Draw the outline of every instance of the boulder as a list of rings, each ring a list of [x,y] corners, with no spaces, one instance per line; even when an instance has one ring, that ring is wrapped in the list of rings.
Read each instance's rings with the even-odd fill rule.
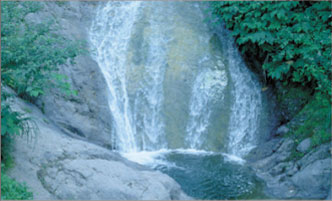
[[[256,162],[253,158],[252,160],[255,161],[251,164],[255,169],[259,169],[260,171],[264,171],[271,170],[271,168],[275,167],[277,164],[285,160],[289,157],[291,153],[290,152],[293,147],[294,143],[293,139],[287,138],[286,139],[282,139],[281,141],[277,143],[278,146],[274,148],[276,149],[274,153],[257,161]],[[271,149],[274,147],[270,147]]]
[[[285,125],[281,125],[283,126],[280,126],[277,130],[275,134],[277,136],[282,136],[287,133],[289,132],[289,128]]]
[[[331,149],[331,145],[330,143],[326,143],[326,144],[321,145],[312,150],[308,153],[302,158],[298,161],[297,162],[297,163],[301,168],[302,169],[312,163],[318,160],[322,160],[327,158],[331,158],[331,154],[330,149]]]
[[[245,158],[248,162],[252,162],[257,161],[272,155],[275,151],[276,152],[282,143],[283,141],[280,139],[282,138],[274,138],[268,141],[269,142],[262,143],[258,146],[251,150],[250,152]]]
[[[303,169],[298,172],[291,178],[292,182],[297,186],[299,193],[298,191],[297,197],[301,198],[312,199],[323,199],[327,197],[329,192],[331,188],[331,158],[326,158],[328,159],[318,160],[311,164],[310,164]]]
[[[308,151],[311,145],[311,140],[312,139],[308,138],[304,140],[297,146],[296,150],[300,152],[304,153]]]
[[[31,111],[28,115],[33,117],[33,124],[39,130],[30,135],[16,138],[13,153],[15,165],[8,174],[20,182],[25,182],[31,189],[34,193],[34,198],[39,200],[60,199],[76,199],[111,200],[109,199],[154,200],[191,199],[182,191],[180,186],[170,177],[160,172],[127,160],[115,152],[91,143],[85,141],[72,138],[65,134],[33,105],[25,103],[19,99],[15,99],[13,105],[14,110],[18,111],[27,110]]]

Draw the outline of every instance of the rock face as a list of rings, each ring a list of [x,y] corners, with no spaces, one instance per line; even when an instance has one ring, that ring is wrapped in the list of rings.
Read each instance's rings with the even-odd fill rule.
[[[75,64],[69,64],[60,66],[60,73],[66,75],[73,89],[78,91],[78,96],[66,97],[56,89],[50,89],[41,99],[37,101],[37,105],[44,111],[45,115],[49,117],[51,121],[55,123],[65,132],[73,137],[81,139],[85,139],[91,142],[107,147],[112,147],[111,141],[112,125],[112,117],[109,109],[108,100],[108,95],[106,83],[97,63],[92,58],[90,52],[79,56],[75,58]],[[94,17],[95,8],[98,2],[79,2],[69,1],[67,2],[41,2],[43,9],[37,13],[32,13],[28,15],[26,20],[39,23],[43,22],[42,19],[50,19],[55,21],[57,26],[61,27],[57,32],[61,35],[71,40],[86,42],[89,48],[88,35],[91,21]]]
[[[91,199],[95,200],[124,199],[131,199],[136,200],[147,199],[151,200],[158,199],[166,200],[177,199],[191,199],[183,193],[180,187],[173,179],[166,175],[129,161],[123,158],[118,154],[102,147],[80,140],[72,138],[66,135],[33,105],[25,103],[18,99],[14,99],[14,107],[16,111],[28,110],[32,112],[28,115],[33,117],[34,125],[40,129],[34,135],[16,138],[13,155],[15,159],[15,166],[8,174],[20,182],[26,182],[34,193],[34,198],[39,200],[56,199]]]
[[[273,198],[282,199],[324,199],[328,198],[331,188],[331,147],[330,143],[322,145],[310,151],[299,160],[290,159],[292,151],[295,151],[295,144],[292,139],[286,138],[273,138],[273,139],[253,150],[247,159],[259,177],[266,182],[265,193]],[[308,138],[299,145],[298,151],[308,151]]]

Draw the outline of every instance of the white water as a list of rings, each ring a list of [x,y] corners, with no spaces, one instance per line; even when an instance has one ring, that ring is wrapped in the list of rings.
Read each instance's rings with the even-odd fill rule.
[[[223,155],[232,160],[241,161],[240,157],[248,153],[256,144],[256,135],[259,126],[262,100],[259,84],[243,63],[230,38],[221,38],[222,50],[211,50],[216,45],[208,41],[214,34],[204,22],[204,14],[200,8],[201,4],[193,2],[109,2],[100,4],[90,30],[91,49],[95,51],[93,55],[99,66],[106,80],[109,92],[109,106],[115,131],[115,147],[126,157],[141,163],[155,163],[159,156],[170,151],[179,150],[186,150],[191,153],[210,153],[212,149],[229,153]],[[218,123],[217,116],[224,116],[224,122]],[[221,108],[230,106],[230,114]],[[174,109],[177,113],[172,113],[168,108]],[[222,144],[227,149],[220,149]]]
[[[230,72],[231,77],[233,81],[234,86],[234,90],[232,91],[234,99],[234,103],[231,109],[231,116],[229,128],[229,135],[228,153],[241,157],[248,153],[252,149],[256,146],[256,135],[258,131],[259,123],[259,117],[261,110],[262,106],[261,87],[258,82],[249,71],[244,64],[239,54],[231,41],[228,45],[229,56],[228,57]]]
[[[134,121],[129,103],[128,95],[126,87],[126,81],[125,77],[126,67],[125,69],[126,61],[124,55],[126,52],[133,25],[137,17],[138,7],[141,2],[133,2],[127,3],[113,2],[112,4],[108,4],[100,9],[97,13],[96,19],[93,24],[90,33],[90,39],[96,51],[95,57],[101,69],[107,83],[109,90],[109,107],[114,119],[114,126],[115,126],[118,139],[117,148],[123,151],[138,151],[135,138],[136,131],[132,126]]]
[[[216,98],[223,99],[223,95],[222,93],[227,84],[228,81],[224,67],[224,66],[220,60],[219,65],[223,70],[218,70],[204,69],[204,71],[198,74],[194,83],[192,94],[189,105],[190,109],[190,115],[186,130],[187,132],[187,136],[186,138],[189,143],[190,148],[194,149],[201,149],[203,139],[201,139],[207,131],[207,126],[208,128],[211,112],[211,107],[208,105],[213,104],[213,102]]]

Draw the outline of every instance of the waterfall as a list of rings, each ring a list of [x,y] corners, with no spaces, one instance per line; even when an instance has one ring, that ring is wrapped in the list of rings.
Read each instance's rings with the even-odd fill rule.
[[[234,45],[230,40],[228,46],[228,54],[229,68],[231,69],[230,74],[233,81],[234,86],[234,90],[232,91],[234,99],[234,103],[231,109],[231,116],[229,128],[229,143],[228,145],[229,149],[229,153],[238,156],[243,156],[248,153],[251,149],[255,147],[256,143],[256,135],[258,131],[259,123],[259,115],[261,111],[262,106],[261,87],[258,81],[253,76],[246,67]]]
[[[190,115],[186,130],[187,132],[187,140],[189,143],[190,148],[200,149],[202,145],[202,137],[207,131],[207,126],[208,128],[211,112],[211,107],[208,106],[213,103],[214,99],[219,99],[219,101],[223,99],[223,95],[222,93],[224,89],[227,85],[228,80],[227,78],[225,69],[219,70],[217,68],[213,70],[207,69],[197,75],[192,91],[192,96],[189,103],[190,111]],[[219,67],[225,68],[222,62],[219,62]]]
[[[224,151],[237,156],[243,156],[255,146],[260,119],[262,100],[259,84],[254,75],[247,69],[233,43],[231,38],[223,34],[216,38],[216,33],[204,21],[203,2],[112,2],[100,3],[89,33],[91,49],[107,83],[109,94],[109,107],[113,120],[116,149],[122,152],[154,151],[164,149],[193,149],[211,151]]]
[[[129,39],[130,39],[132,28],[137,15],[140,2],[115,2],[112,4],[107,4],[99,9],[97,12],[96,19],[93,24],[90,33],[90,39],[96,52],[95,57],[104,76],[109,90],[109,107],[114,119],[114,124],[118,139],[118,148],[123,151],[138,151],[137,144],[135,139],[136,129],[132,126],[134,121],[129,103],[128,93],[126,87],[126,79],[125,74],[126,70],[125,66],[126,62],[124,55],[126,54]]]

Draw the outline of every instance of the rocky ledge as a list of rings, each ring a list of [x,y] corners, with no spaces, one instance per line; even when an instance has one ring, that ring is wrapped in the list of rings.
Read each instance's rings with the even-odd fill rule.
[[[13,155],[15,162],[15,166],[8,174],[20,182],[25,182],[31,189],[34,193],[34,198],[38,200],[57,199],[79,199],[84,200],[88,199],[97,200],[121,199],[140,200],[168,200],[191,199],[182,191],[180,186],[170,177],[158,171],[154,171],[148,168],[127,160],[116,153],[94,144],[70,137],[64,133],[44,115],[41,112],[36,106],[26,103],[19,99],[13,99],[13,105],[16,111],[29,111],[28,115],[32,117],[31,126],[37,127],[39,131],[29,136],[16,138]]]
[[[265,193],[273,198],[282,199],[331,199],[331,144],[327,143],[319,146],[311,150],[305,150],[307,153],[301,158],[297,160],[291,157],[292,151],[303,152],[305,148],[308,148],[308,139],[303,140],[297,147],[293,140],[289,138],[279,136],[275,137],[251,151],[247,159],[252,168],[254,169],[258,177],[262,179],[266,184],[265,189]],[[284,126],[277,130],[284,131],[285,127]],[[277,133],[278,135],[282,133]]]

